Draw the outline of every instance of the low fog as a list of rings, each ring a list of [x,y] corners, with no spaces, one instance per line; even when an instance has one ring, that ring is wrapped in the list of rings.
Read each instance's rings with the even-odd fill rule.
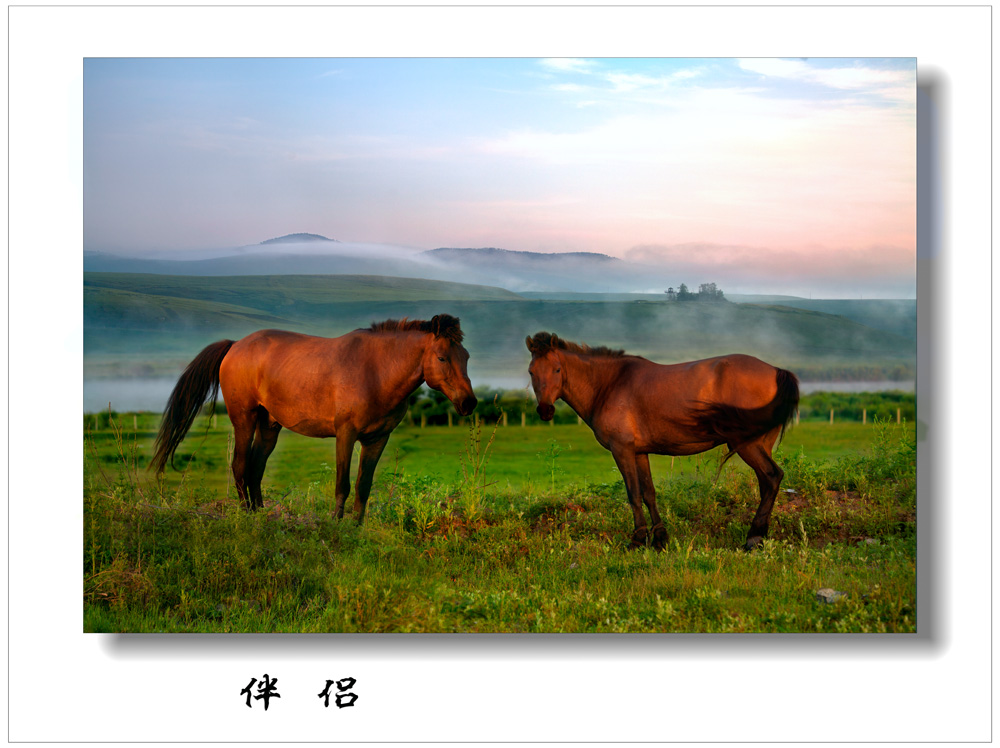
[[[737,259],[702,268],[697,247],[687,247],[689,257],[676,248],[645,248],[627,260],[594,253],[547,254],[487,249],[438,248],[431,250],[395,245],[333,241],[319,237],[309,240],[281,240],[235,248],[127,256],[86,251],[83,269],[90,271],[202,276],[324,274],[396,276],[500,287],[526,295],[522,301],[381,301],[367,305],[332,306],[321,315],[270,321],[270,314],[286,314],[285,310],[262,310],[252,321],[220,311],[207,322],[173,307],[168,336],[164,338],[157,306],[101,309],[97,317],[85,324],[88,356],[102,351],[114,358],[127,350],[129,361],[146,360],[149,373],[113,367],[84,381],[84,412],[134,410],[161,412],[183,366],[207,342],[206,335],[237,338],[248,332],[239,326],[308,326],[314,334],[336,335],[390,316],[426,317],[444,311],[461,316],[474,385],[512,390],[527,388],[525,336],[544,329],[576,342],[614,347],[666,363],[734,352],[752,353],[782,366],[788,358],[798,363],[832,357],[864,363],[866,358],[907,357],[906,345],[916,337],[914,302],[870,301],[879,293],[832,272],[824,285],[807,278],[787,278],[787,268],[768,282],[761,261],[746,261],[744,274]],[[732,304],[704,302],[648,303],[665,299],[664,290],[685,283],[692,292],[711,281],[734,301],[755,301],[744,294],[771,294],[797,298],[760,300],[834,315],[846,313],[843,302],[824,302],[821,296],[870,300],[850,307],[854,322],[812,328],[807,316],[795,317]],[[912,388],[912,382],[815,383],[819,389]],[[718,261],[726,253],[716,247],[705,256]],[[599,294],[650,294],[645,299],[639,296],[603,296]],[[882,296],[891,296],[892,286],[884,286]],[[575,302],[558,304],[544,300],[563,299]]]
[[[865,252],[832,251],[825,253],[774,252],[761,248],[693,244],[635,247],[625,252],[625,259],[594,253],[539,253],[499,250],[451,251],[398,245],[339,241],[315,235],[292,235],[316,237],[309,240],[279,239],[234,248],[151,252],[136,254],[85,252],[84,263],[87,271],[144,272],[186,275],[341,274],[369,274],[453,281],[502,287],[515,292],[659,293],[683,283],[694,292],[700,284],[714,282],[727,294],[786,295],[820,299],[913,298],[915,285],[912,259],[889,249],[874,248]]]

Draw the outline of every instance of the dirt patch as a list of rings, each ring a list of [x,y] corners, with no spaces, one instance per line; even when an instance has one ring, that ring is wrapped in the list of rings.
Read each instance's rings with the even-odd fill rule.
[[[568,529],[576,523],[585,510],[582,506],[574,503],[568,503],[557,508],[553,507],[546,510],[536,516],[529,526],[533,532],[547,535],[558,530]]]

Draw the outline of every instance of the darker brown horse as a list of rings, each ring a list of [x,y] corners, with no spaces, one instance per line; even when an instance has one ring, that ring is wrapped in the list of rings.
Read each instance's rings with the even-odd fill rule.
[[[186,367],[170,397],[157,439],[151,467],[162,473],[206,400],[217,396],[220,387],[234,431],[233,475],[238,494],[248,509],[262,507],[261,479],[282,427],[308,437],[336,437],[336,517],[341,518],[350,489],[350,466],[354,443],[362,443],[355,492],[354,510],[359,522],[363,519],[375,468],[391,433],[404,417],[410,396],[423,382],[446,395],[461,416],[470,414],[478,404],[467,373],[468,353],[462,345],[463,334],[457,318],[441,314],[428,321],[389,320],[330,339],[276,330],[261,330],[236,341],[225,340],[209,345]]]
[[[646,545],[647,531],[643,503],[650,512],[653,547],[663,549],[668,538],[657,508],[648,454],[695,455],[725,443],[729,450],[722,463],[736,453],[757,473],[761,499],[744,548],[750,551],[766,536],[771,512],[784,473],[771,457],[772,449],[797,410],[799,395],[796,375],[746,355],[731,355],[666,366],[616,350],[589,347],[565,341],[550,333],[540,332],[525,341],[532,356],[529,372],[538,403],[537,410],[543,421],[553,418],[555,399],[562,398],[591,427],[600,444],[610,450],[623,477],[634,517],[633,548]]]

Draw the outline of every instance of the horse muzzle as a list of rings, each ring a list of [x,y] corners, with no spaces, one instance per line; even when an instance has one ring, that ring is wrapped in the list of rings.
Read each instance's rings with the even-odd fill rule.
[[[554,405],[545,403],[539,403],[536,410],[540,418],[544,421],[550,421],[554,417],[555,411]]]
[[[459,403],[455,403],[456,412],[461,416],[467,416],[473,412],[478,404],[478,399],[474,396],[468,396]]]

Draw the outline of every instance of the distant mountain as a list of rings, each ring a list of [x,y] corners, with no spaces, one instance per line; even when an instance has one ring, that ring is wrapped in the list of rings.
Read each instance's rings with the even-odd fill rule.
[[[84,251],[85,272],[118,272],[210,276],[312,274],[386,275],[504,287],[512,291],[620,292],[657,284],[654,271],[604,254],[588,252],[547,253],[508,250],[499,248],[440,248],[421,252],[388,246],[339,242],[314,234],[291,234],[255,244],[211,253],[188,253],[171,256],[165,254],[127,257],[102,252]]]
[[[538,262],[543,263],[622,263],[622,260],[605,254],[588,252],[545,253],[526,251],[520,251],[489,247],[487,248],[439,248],[425,251],[420,254],[434,259],[480,265]]]
[[[259,243],[264,245],[271,244],[314,242],[322,241],[325,242],[337,242],[337,240],[327,238],[321,235],[306,233],[294,233],[266,240]]]
[[[648,269],[605,254],[589,252],[546,253],[508,250],[494,247],[478,248],[453,248],[443,247],[422,252],[415,256],[430,266],[445,271],[466,282],[485,283],[502,286],[516,292],[531,291],[598,292],[629,291],[646,286],[650,281]]]

